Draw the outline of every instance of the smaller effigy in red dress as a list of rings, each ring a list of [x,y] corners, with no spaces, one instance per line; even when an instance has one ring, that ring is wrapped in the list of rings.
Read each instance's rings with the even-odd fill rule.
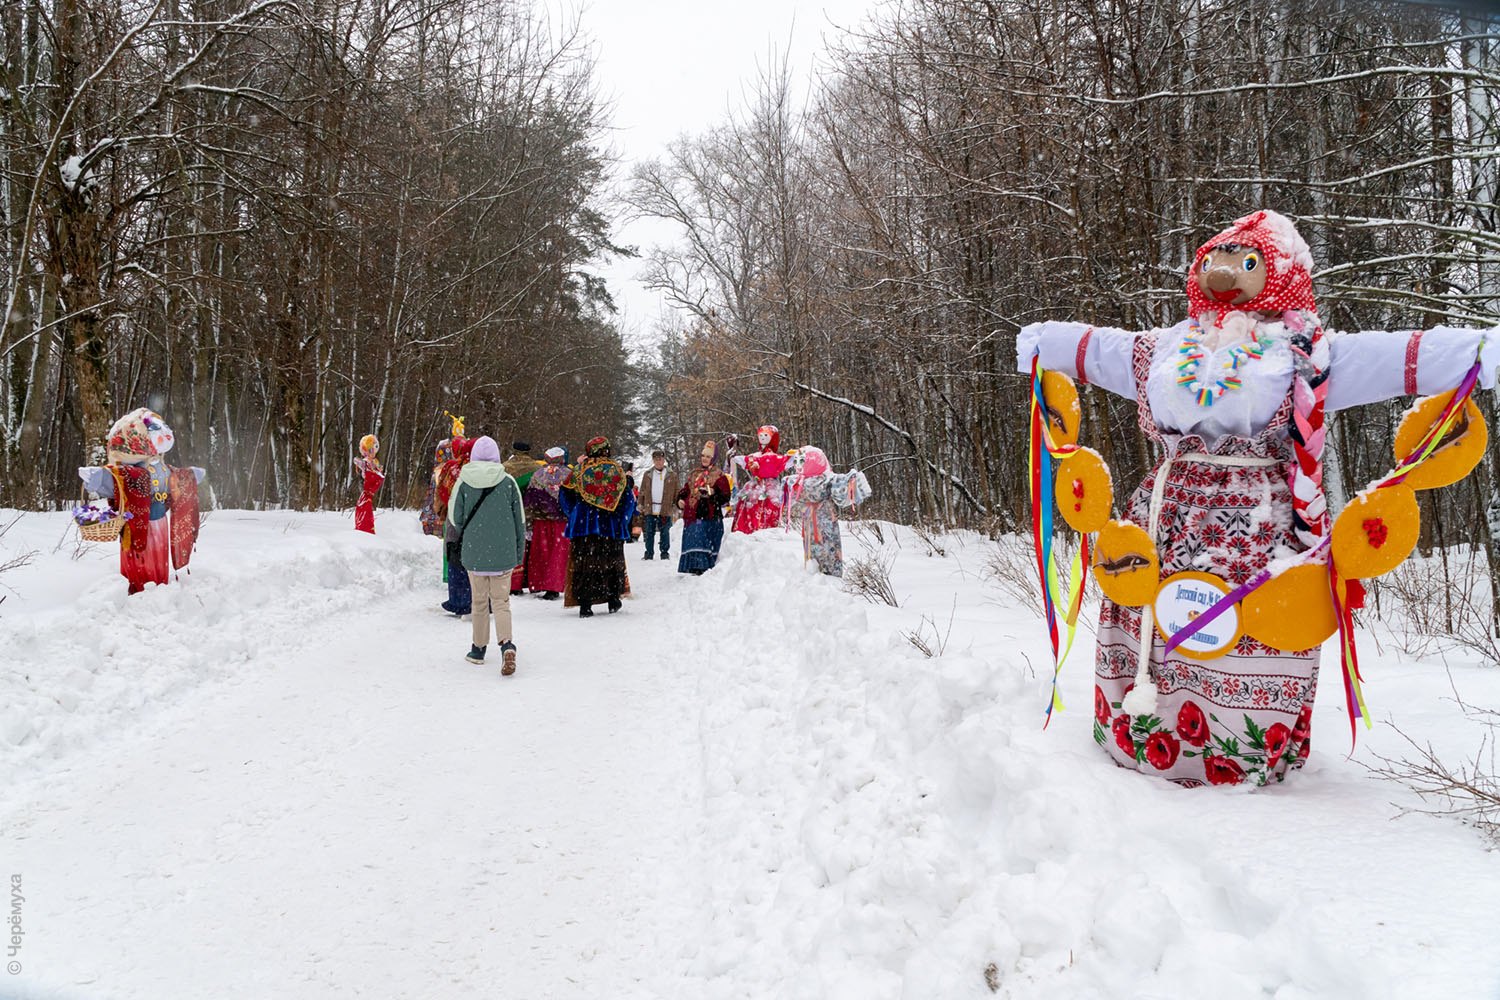
[[[198,486],[205,474],[203,468],[173,468],[163,458],[174,447],[174,433],[159,414],[142,407],[120,418],[110,429],[105,444],[108,464],[77,469],[86,489],[102,497],[112,498],[117,509],[128,518],[120,536],[120,573],[126,578],[130,595],[142,592],[147,584],[166,585],[173,571],[186,568],[196,543],[200,524]]]
[[[355,507],[355,527],[357,531],[375,534],[374,498],[386,478],[378,458],[379,442],[375,435],[368,434],[361,438],[359,445],[360,455],[353,462],[362,477],[362,491]]]
[[[779,527],[783,500],[781,477],[791,458],[779,453],[780,436],[778,429],[772,425],[765,425],[758,428],[757,436],[760,446],[759,450],[734,461],[745,469],[747,478],[736,494],[733,531],[750,534],[762,529]]]

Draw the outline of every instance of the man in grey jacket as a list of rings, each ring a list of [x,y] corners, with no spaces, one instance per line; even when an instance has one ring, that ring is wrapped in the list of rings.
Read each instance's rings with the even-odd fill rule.
[[[489,618],[493,612],[496,636],[502,653],[502,676],[515,672],[517,656],[513,640],[510,604],[510,576],[524,556],[525,526],[521,491],[514,478],[501,465],[498,443],[486,435],[475,442],[469,463],[462,470],[449,507],[449,519],[461,537],[461,558],[470,579],[472,594],[472,648],[466,659],[473,663],[483,664],[489,635]]]

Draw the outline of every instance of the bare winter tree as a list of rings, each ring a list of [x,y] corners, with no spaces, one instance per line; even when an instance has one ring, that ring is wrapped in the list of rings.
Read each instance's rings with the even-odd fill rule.
[[[792,106],[783,76],[765,78],[743,112],[638,174],[635,207],[683,227],[682,244],[655,250],[655,281],[700,320],[683,342],[670,390],[696,398],[719,396],[746,428],[764,412],[787,413],[799,439],[814,440],[874,473],[886,513],[904,520],[938,519],[1011,530],[1025,523],[1024,379],[1014,374],[1013,333],[1033,319],[1074,317],[1142,329],[1180,318],[1184,270],[1196,245],[1231,219],[1264,205],[1293,216],[1314,247],[1321,315],[1335,329],[1407,328],[1438,323],[1493,326],[1500,315],[1496,189],[1500,149],[1498,23],[1408,4],[1133,2],[1102,0],[895,0],[845,39],[804,113],[781,124],[763,109]],[[1481,542],[1500,582],[1500,551],[1483,525],[1497,519],[1494,448],[1485,468],[1460,486],[1426,498],[1427,546]],[[1388,469],[1397,405],[1341,416],[1331,491],[1336,501]],[[1121,482],[1133,480],[1151,459],[1129,403],[1089,392],[1085,403],[1095,440]],[[714,382],[713,357],[742,358],[738,381]],[[785,189],[797,192],[795,228],[769,209]]]
[[[180,0],[98,3],[93,0],[7,0],[0,8],[4,61],[0,77],[0,262],[6,270],[0,352],[0,476],[7,506],[45,504],[67,490],[70,467],[86,461],[120,411],[148,404],[168,414],[185,455],[213,468],[212,485],[221,501],[311,506],[345,502],[353,444],[368,430],[381,434],[395,500],[418,496],[447,408],[464,413],[476,430],[574,442],[598,432],[629,431],[634,377],[594,263],[613,251],[601,205],[603,116],[576,23],[553,25],[516,0],[400,0],[375,6],[283,0],[193,6]]]

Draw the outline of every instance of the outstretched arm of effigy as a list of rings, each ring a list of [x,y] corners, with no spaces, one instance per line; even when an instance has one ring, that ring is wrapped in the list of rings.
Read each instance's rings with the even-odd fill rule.
[[[1132,363],[1134,346],[1139,333],[1076,322],[1045,321],[1023,327],[1017,337],[1018,371],[1029,374],[1033,357],[1038,358],[1042,369],[1061,372],[1086,383],[1096,384],[1110,392],[1129,398],[1135,398],[1135,383]]]
[[[1497,366],[1500,362],[1500,328],[1481,330],[1436,326],[1426,331],[1373,331],[1330,334],[1330,369],[1326,407],[1329,412],[1405,396],[1432,395],[1457,387],[1477,359],[1481,361],[1478,385],[1486,389],[1495,387]]]

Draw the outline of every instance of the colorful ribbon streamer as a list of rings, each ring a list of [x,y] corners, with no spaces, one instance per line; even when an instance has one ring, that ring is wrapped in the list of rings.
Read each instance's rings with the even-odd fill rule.
[[[1053,712],[1064,708],[1058,688],[1061,669],[1073,646],[1083,595],[1085,567],[1088,561],[1088,543],[1086,535],[1074,557],[1068,580],[1068,591],[1065,601],[1052,544],[1055,475],[1052,462],[1079,451],[1076,444],[1058,445],[1052,438],[1044,417],[1045,403],[1042,391],[1042,370],[1034,357],[1032,367],[1032,381],[1029,485],[1032,504],[1032,531],[1045,618],[1054,659],[1054,675],[1043,728],[1050,724]],[[1067,609],[1062,619],[1067,631],[1060,641],[1058,608],[1060,604]]]

